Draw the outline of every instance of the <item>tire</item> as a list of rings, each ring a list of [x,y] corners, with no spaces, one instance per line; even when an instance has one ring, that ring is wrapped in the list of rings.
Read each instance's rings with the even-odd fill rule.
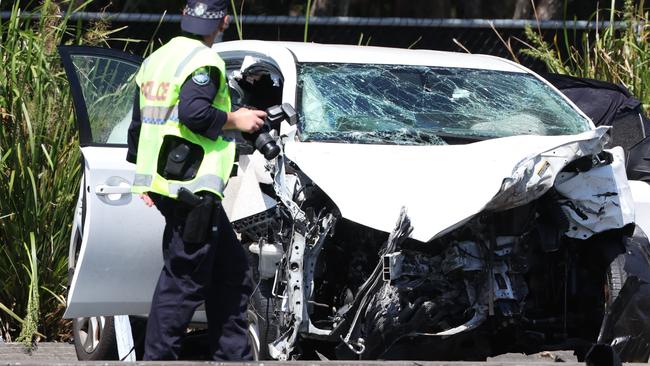
[[[105,317],[78,318],[73,320],[73,332],[75,349],[78,360],[86,361],[87,360],[118,360],[118,356],[114,322],[113,317]]]
[[[615,299],[616,299],[627,279],[627,274],[624,269],[624,265],[623,256],[618,256],[610,265],[608,269],[606,274],[607,276],[606,281],[607,289],[606,304],[608,307],[612,305]]]

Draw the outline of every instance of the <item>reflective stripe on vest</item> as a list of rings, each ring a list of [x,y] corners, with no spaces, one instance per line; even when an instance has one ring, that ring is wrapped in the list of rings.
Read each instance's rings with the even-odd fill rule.
[[[206,47],[201,45],[193,49],[179,64],[174,75],[175,77],[179,77],[181,74],[183,70],[194,56],[203,49]]]
[[[146,106],[141,109],[141,119],[142,123],[157,124],[164,124],[169,120],[174,121],[178,121],[178,105],[170,107]]]
[[[180,188],[184,187],[193,192],[208,191],[223,197],[223,191],[232,170],[235,152],[235,142],[220,137],[215,141],[193,132],[179,121],[178,107],[180,88],[187,78],[197,69],[203,67],[215,67],[219,70],[220,86],[211,105],[226,112],[230,112],[230,98],[225,77],[225,64],[215,52],[198,41],[182,37],[176,37],[155,52],[144,61],[136,77],[136,81],[140,87],[141,126],[135,177],[132,191],[136,193],[153,192],[175,198]],[[187,141],[201,147],[204,152],[203,159],[194,178],[186,181],[167,180],[158,171],[159,160],[167,157],[159,157],[164,141],[168,136]]]
[[[222,193],[225,188],[225,183],[218,175],[204,175],[186,183],[174,181],[169,181],[169,192],[173,195],[177,195],[180,188],[185,188],[193,192],[202,187]],[[134,185],[145,186],[149,186],[152,184],[154,176],[152,175],[135,174]]]
[[[137,186],[149,186],[152,184],[153,180],[153,175],[137,174],[135,174],[134,181],[134,185]]]

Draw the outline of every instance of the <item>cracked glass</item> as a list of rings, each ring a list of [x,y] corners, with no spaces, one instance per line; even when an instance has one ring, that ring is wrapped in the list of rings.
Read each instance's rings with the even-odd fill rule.
[[[327,64],[310,63],[298,65],[299,111],[302,141],[320,141],[417,145],[435,145],[449,143],[454,139],[472,141],[517,135],[569,135],[590,130],[589,122],[567,103],[565,99],[546,84],[529,74],[488,70],[393,65]]]

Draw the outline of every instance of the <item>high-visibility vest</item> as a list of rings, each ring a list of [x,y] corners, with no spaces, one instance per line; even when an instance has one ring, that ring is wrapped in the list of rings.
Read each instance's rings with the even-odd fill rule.
[[[179,121],[178,112],[179,95],[181,86],[192,73],[202,67],[216,67],[219,71],[220,87],[211,105],[229,113],[231,106],[229,93],[225,77],[225,64],[217,53],[199,41],[184,37],[176,37],[153,53],[143,62],[136,76],[136,81],[140,88],[141,129],[138,146],[135,178],[132,188],[133,193],[153,192],[176,199],[179,190],[183,187],[195,193],[201,191],[211,192],[222,198],[224,189],[233,167],[236,147],[234,142],[221,136],[215,141],[193,132]],[[200,146],[205,154],[194,179],[183,181],[166,179],[158,173],[158,163],[165,136],[176,136]]]

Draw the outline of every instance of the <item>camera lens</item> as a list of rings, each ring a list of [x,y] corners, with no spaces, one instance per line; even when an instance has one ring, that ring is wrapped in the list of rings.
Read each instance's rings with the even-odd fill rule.
[[[258,150],[262,153],[267,160],[271,160],[275,158],[281,151],[279,147],[271,136],[268,132],[264,132],[259,134],[259,135],[255,141],[255,145]]]
[[[279,146],[274,142],[265,145],[261,150],[262,153],[267,160],[271,160],[278,156],[281,150]]]

